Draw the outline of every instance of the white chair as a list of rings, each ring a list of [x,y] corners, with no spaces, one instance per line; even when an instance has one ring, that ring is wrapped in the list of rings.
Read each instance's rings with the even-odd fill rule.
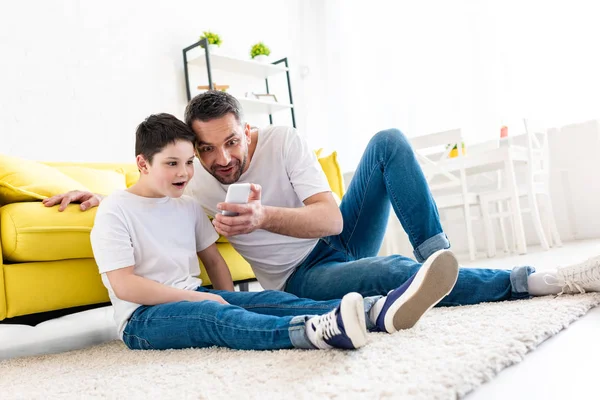
[[[442,164],[449,159],[453,147],[459,149],[457,157],[460,161],[465,158],[462,150],[462,134],[460,129],[446,131],[420,136],[409,139],[433,195],[438,209],[462,208],[468,244],[470,259],[474,260],[476,256],[475,240],[473,234],[472,221],[477,218],[472,215],[471,207],[479,204],[478,195],[468,191],[466,171],[462,163],[457,174],[447,171]]]
[[[527,120],[523,120],[525,130],[525,134],[514,138],[510,136],[507,145],[514,150],[526,151],[528,160],[525,169],[525,173],[519,176],[522,180],[518,186],[518,192],[519,198],[525,198],[527,202],[526,207],[520,209],[520,213],[531,213],[534,228],[543,249],[548,250],[550,246],[555,245],[562,246],[554,216],[549,187],[549,155],[547,135],[547,131],[539,129],[531,129]],[[497,190],[480,194],[479,198],[487,236],[491,242],[488,248],[488,257],[494,256],[496,249],[492,219],[500,219],[505,252],[508,248],[504,228],[504,219],[507,218],[511,224],[513,235],[513,250],[515,246],[515,211],[509,200],[511,196],[508,183],[504,182],[506,175],[499,174]],[[504,210],[504,202],[508,204]],[[492,209],[493,204],[497,209]]]

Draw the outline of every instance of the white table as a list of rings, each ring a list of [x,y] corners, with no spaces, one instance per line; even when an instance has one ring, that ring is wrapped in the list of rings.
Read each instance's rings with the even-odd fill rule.
[[[510,200],[515,218],[514,219],[517,250],[518,254],[527,254],[525,234],[519,198],[519,192],[516,179],[515,167],[521,165],[526,165],[529,159],[527,148],[510,144],[508,140],[501,139],[499,140],[491,141],[468,147],[465,155],[461,157],[455,157],[439,162],[438,166],[451,173],[458,172],[464,167],[467,176],[471,176],[496,171],[502,171],[505,175],[508,188],[511,194]]]

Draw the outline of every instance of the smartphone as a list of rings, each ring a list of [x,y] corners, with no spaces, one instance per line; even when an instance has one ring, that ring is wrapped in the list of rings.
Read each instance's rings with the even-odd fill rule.
[[[235,184],[231,184],[228,188],[225,200],[226,203],[243,204],[247,203],[250,194],[251,188],[251,183],[237,183]],[[239,214],[234,212],[223,210],[222,214],[226,216],[236,216]]]

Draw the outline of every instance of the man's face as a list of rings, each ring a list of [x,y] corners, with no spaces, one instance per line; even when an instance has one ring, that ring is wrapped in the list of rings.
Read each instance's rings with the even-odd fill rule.
[[[191,142],[184,140],[178,140],[174,143],[169,144],[158,153],[153,156],[152,163],[148,163],[142,156],[138,156],[138,165],[143,162],[144,171],[147,175],[149,179],[151,189],[155,197],[167,197],[178,198],[183,194],[185,188],[194,175],[194,168],[193,164],[194,154],[194,148]]]
[[[220,182],[223,184],[231,184],[237,182],[246,168],[248,153],[248,145],[250,141],[250,129],[248,125],[242,126],[236,119],[234,115],[230,113],[220,118],[205,122],[194,120],[192,124],[192,129],[197,137],[197,153],[203,167]]]

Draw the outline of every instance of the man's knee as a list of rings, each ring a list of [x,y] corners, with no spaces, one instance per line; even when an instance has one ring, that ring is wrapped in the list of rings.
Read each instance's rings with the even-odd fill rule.
[[[411,146],[408,140],[404,134],[400,130],[394,128],[383,130],[373,136],[368,146],[380,146],[385,149],[389,151],[389,150],[412,153],[413,151]]]

